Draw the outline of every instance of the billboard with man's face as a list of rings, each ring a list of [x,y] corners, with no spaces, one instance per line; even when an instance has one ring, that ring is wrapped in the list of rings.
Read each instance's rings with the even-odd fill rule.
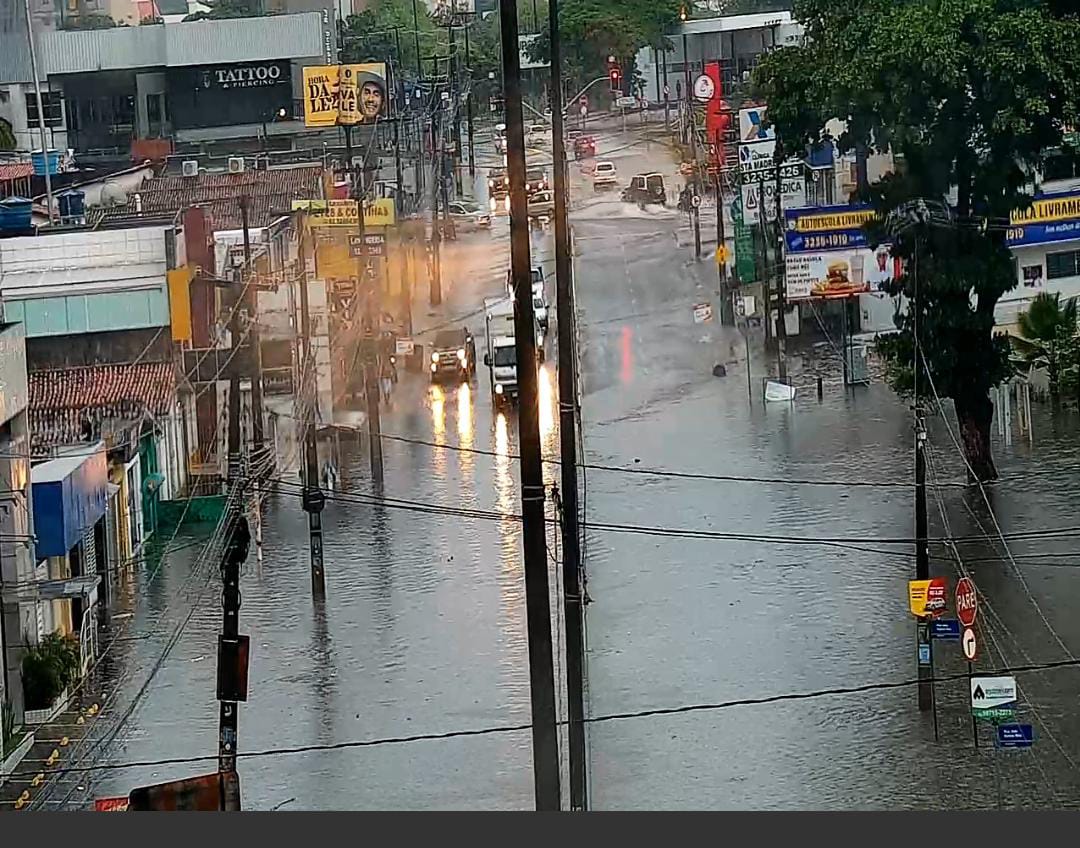
[[[382,62],[344,65],[312,66],[304,68],[304,105],[305,125],[309,127],[325,127],[374,123],[387,115],[388,99],[386,65]]]

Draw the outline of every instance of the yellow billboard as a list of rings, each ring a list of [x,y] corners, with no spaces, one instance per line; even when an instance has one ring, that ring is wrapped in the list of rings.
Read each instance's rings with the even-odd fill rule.
[[[292,203],[293,210],[304,210],[308,212],[309,225],[316,227],[347,227],[358,228],[357,205],[355,200],[309,201],[299,200]],[[395,226],[396,220],[394,200],[389,198],[382,198],[366,202],[364,206],[364,219],[365,227]]]
[[[305,125],[309,127],[327,127],[373,123],[386,116],[388,102],[386,65],[382,63],[355,64],[305,67],[303,71]]]

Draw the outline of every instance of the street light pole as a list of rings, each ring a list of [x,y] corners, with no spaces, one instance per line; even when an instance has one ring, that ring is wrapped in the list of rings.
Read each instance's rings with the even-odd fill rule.
[[[56,212],[54,205],[47,133],[46,126],[34,38],[30,0],[24,0],[29,49],[38,121],[38,127],[42,148],[44,179],[46,191],[49,223],[55,223]]]

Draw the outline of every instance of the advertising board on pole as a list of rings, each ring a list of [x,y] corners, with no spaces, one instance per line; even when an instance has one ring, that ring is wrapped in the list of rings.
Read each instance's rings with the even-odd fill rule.
[[[946,605],[945,597],[947,589],[946,579],[941,576],[927,580],[910,580],[908,585],[909,595],[909,608],[912,614],[918,617],[934,617],[939,616],[944,612]]]
[[[900,261],[891,256],[888,245],[871,246],[862,227],[875,215],[872,209],[856,206],[831,206],[785,210],[785,269],[788,300],[840,297],[882,289],[883,285],[900,275]]]
[[[373,123],[387,116],[388,100],[386,63],[361,63],[344,65],[311,66],[303,68],[304,118],[306,127],[326,127]]]

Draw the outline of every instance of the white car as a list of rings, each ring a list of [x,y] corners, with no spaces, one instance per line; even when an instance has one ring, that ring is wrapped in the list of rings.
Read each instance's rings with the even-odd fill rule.
[[[527,144],[533,146],[540,146],[550,143],[550,129],[548,125],[537,123],[529,126],[526,141]]]
[[[617,187],[617,172],[615,164],[613,162],[601,160],[595,163],[592,173],[593,187],[595,192]]]
[[[492,219],[490,214],[474,203],[463,201],[453,201],[448,204],[449,214],[456,228],[464,231],[490,228],[492,224]]]

